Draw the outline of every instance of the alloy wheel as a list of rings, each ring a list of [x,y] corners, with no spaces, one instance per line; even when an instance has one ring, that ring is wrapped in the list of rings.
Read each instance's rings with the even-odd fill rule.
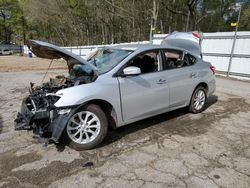
[[[67,133],[70,139],[76,143],[81,144],[87,144],[91,142],[96,139],[100,132],[101,124],[99,119],[94,113],[87,111],[82,111],[73,115],[70,119],[67,125]]]
[[[205,92],[203,90],[199,90],[195,93],[194,100],[194,105],[193,105],[195,109],[196,110],[198,111],[203,108],[204,104],[205,104],[206,96]]]

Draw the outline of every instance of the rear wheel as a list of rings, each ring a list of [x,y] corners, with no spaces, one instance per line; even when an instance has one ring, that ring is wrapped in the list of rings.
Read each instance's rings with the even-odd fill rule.
[[[189,111],[193,113],[198,113],[202,112],[205,108],[206,103],[207,99],[206,89],[204,87],[200,86],[201,87],[197,87],[193,94],[190,102]]]
[[[68,122],[65,130],[65,134],[69,143],[69,146],[77,150],[81,150],[94,148],[96,146],[104,139],[107,133],[108,126],[108,122],[105,114],[99,106],[92,104],[89,105],[74,113],[71,117]]]

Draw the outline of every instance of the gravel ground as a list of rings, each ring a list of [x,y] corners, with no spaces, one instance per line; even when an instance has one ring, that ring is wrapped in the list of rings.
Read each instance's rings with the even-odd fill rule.
[[[27,93],[27,87],[30,81],[40,83],[45,72],[26,71],[28,72],[0,72],[0,187],[120,187],[134,187],[193,187],[229,187],[246,188],[250,187],[250,83],[222,78],[217,78],[217,92],[208,100],[208,107],[202,114],[190,114],[183,109],[161,115],[110,131],[103,144],[92,150],[78,152],[67,147],[52,144],[45,146],[32,137],[32,133],[24,131],[15,132],[13,129],[15,116],[20,107],[21,100]],[[93,162],[94,166],[84,167],[85,162]],[[49,72],[48,77],[55,74],[55,70]],[[0,58],[0,67],[2,62]]]

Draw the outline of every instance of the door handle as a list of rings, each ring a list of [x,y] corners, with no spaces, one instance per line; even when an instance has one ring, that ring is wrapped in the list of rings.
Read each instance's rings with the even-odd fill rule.
[[[161,79],[156,83],[160,85],[162,84],[166,84],[167,82],[167,80]]]

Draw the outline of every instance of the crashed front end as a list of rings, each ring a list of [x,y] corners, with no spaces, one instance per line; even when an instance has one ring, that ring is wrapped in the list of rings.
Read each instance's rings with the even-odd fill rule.
[[[67,77],[60,75],[55,78],[51,78],[49,82],[45,83],[41,86],[35,87],[33,83],[30,84],[30,94],[22,100],[21,111],[17,115],[15,122],[15,130],[32,130],[36,134],[42,137],[48,138],[56,143],[58,143],[61,136],[66,126],[68,121],[71,114],[75,112],[81,104],[72,104],[65,106],[56,106],[55,104],[61,100],[61,102],[67,100],[67,97],[63,96],[63,91],[70,90],[77,86],[85,84],[90,83],[96,80],[97,76],[84,76],[80,75],[76,76],[76,70],[79,74],[79,68],[82,65],[75,65],[72,71],[75,76],[72,77],[72,73],[69,77]]]
[[[71,111],[78,106],[74,106],[62,108],[57,108],[54,104],[59,100],[61,96],[56,94],[58,90],[73,86],[74,86],[75,82],[69,81],[66,77],[61,76],[50,80],[51,81],[42,85],[44,86],[35,87],[31,83],[30,91],[30,95],[22,100],[21,111],[17,115],[15,122],[15,130],[32,130],[36,134],[42,137],[48,137],[55,142],[58,143],[61,135],[67,123],[68,118]],[[59,84],[55,84],[55,81],[64,82]]]
[[[37,57],[51,59],[63,59],[67,62],[68,68],[68,72],[69,76],[59,75],[54,78],[51,78],[49,82],[45,83],[41,86],[34,86],[33,82],[30,85],[30,92],[29,96],[22,101],[21,110],[18,114],[15,123],[15,130],[33,130],[34,133],[42,137],[47,137],[57,143],[59,142],[59,139],[62,133],[65,128],[70,115],[77,109],[77,105],[73,103],[69,105],[62,107],[63,106],[57,107],[55,105],[56,102],[67,100],[67,97],[63,97],[61,93],[59,94],[56,93],[63,90],[71,89],[77,86],[93,82],[98,78],[98,72],[96,67],[90,64],[84,59],[64,49],[59,47],[52,44],[41,41],[32,40],[28,42],[28,47]]]

